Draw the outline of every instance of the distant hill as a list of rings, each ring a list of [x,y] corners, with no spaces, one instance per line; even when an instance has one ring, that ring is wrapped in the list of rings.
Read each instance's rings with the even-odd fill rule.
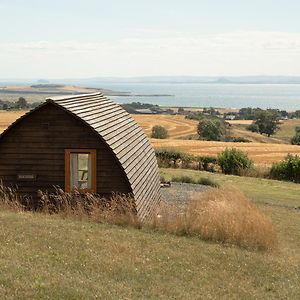
[[[45,84],[37,83],[39,84],[25,85],[18,85],[0,86],[0,93],[13,94],[17,93],[26,94],[57,94],[66,95],[79,94],[90,93],[101,92],[109,96],[126,96],[130,93],[124,92],[113,91],[108,89],[95,88],[76,86],[72,85],[56,84],[51,84],[47,83]]]
[[[220,84],[300,84],[300,76],[271,76],[267,75],[247,76],[228,76],[223,76],[147,76],[125,77],[103,77],[81,78],[40,79],[35,80],[23,79],[0,79],[0,85],[24,85],[47,84],[62,84],[68,86],[89,86],[98,87],[106,83],[187,83]]]
[[[90,86],[99,86],[104,83],[201,83],[222,84],[226,84],[230,83],[235,84],[300,84],[300,76],[271,76],[264,75],[260,76],[152,76],[130,77],[103,77],[70,79],[50,80],[54,83],[77,84],[82,84]]]

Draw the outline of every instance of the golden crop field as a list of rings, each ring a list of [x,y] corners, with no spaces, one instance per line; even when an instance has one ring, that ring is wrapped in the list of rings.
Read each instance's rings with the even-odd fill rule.
[[[201,155],[214,156],[221,152],[225,149],[234,147],[246,152],[257,164],[270,164],[283,158],[289,153],[297,154],[300,155],[300,147],[287,144],[282,144],[282,140],[274,138],[270,138],[249,132],[247,138],[249,138],[253,135],[260,137],[262,142],[243,143],[223,142],[219,142],[179,139],[186,136],[195,134],[196,130],[197,122],[192,120],[185,119],[184,116],[176,115],[133,115],[133,117],[143,128],[148,136],[150,136],[152,126],[157,125],[161,125],[168,129],[171,138],[163,140],[151,139],[151,142],[155,148],[174,148],[181,151],[197,155]],[[8,112],[0,112],[0,133],[9,125],[26,112],[24,111],[12,111]],[[283,130],[286,134],[287,131],[291,132],[293,126],[300,125],[298,120],[292,120],[283,125]],[[242,130],[241,129],[240,135],[245,136]],[[272,143],[267,143],[268,140]]]
[[[264,164],[268,165],[280,160],[285,157],[289,153],[296,154],[300,155],[300,148],[299,146],[284,144],[277,144],[255,143],[244,143],[222,142],[207,141],[191,140],[176,140],[164,139],[166,140],[151,139],[151,142],[155,148],[171,148],[196,155],[207,156],[215,156],[219,153],[223,151],[227,148],[236,148],[247,153],[251,159],[253,159],[256,164]]]
[[[136,121],[144,130],[148,136],[150,136],[152,127],[156,125],[160,125],[166,128],[169,134],[169,138],[174,139],[182,138],[191,135],[196,134],[197,121],[185,119],[185,117],[181,115],[131,115]]]
[[[3,131],[13,122],[25,113],[27,112],[25,111],[8,111],[10,112],[4,111],[0,111],[0,133]]]
[[[248,125],[252,124],[253,121],[251,120],[228,120],[227,122],[232,125]]]

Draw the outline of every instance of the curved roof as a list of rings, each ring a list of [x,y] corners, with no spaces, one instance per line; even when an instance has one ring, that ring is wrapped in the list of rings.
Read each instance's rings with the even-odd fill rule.
[[[101,93],[76,95],[60,97],[48,98],[42,106],[48,103],[53,103],[81,120],[95,131],[106,143],[116,157],[124,171],[131,186],[137,209],[138,216],[141,220],[152,214],[160,200],[160,186],[158,166],[154,150],[143,130],[125,110],[119,105],[108,99]],[[0,137],[6,133],[13,125],[12,124]],[[21,119],[29,114],[24,115]]]

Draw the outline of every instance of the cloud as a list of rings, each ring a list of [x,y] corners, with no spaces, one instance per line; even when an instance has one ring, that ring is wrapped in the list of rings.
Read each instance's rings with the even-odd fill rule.
[[[240,31],[220,34],[202,35],[195,35],[169,31],[155,31],[139,30],[126,37],[120,39],[88,42],[78,41],[65,41],[61,42],[47,41],[29,41],[25,43],[4,43],[0,44],[1,77],[6,77],[4,72],[13,73],[19,77],[23,74],[15,74],[17,70],[36,76],[64,76],[73,77],[107,75],[111,76],[180,74],[203,75],[226,74],[230,75],[249,74],[300,74],[300,33],[272,32],[244,32]]]

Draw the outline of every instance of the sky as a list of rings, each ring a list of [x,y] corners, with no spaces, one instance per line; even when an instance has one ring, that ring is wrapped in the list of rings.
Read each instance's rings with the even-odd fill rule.
[[[0,78],[83,78],[109,76],[115,77],[188,75],[193,76],[285,75],[300,75],[300,0],[127,0],[0,0]]]

